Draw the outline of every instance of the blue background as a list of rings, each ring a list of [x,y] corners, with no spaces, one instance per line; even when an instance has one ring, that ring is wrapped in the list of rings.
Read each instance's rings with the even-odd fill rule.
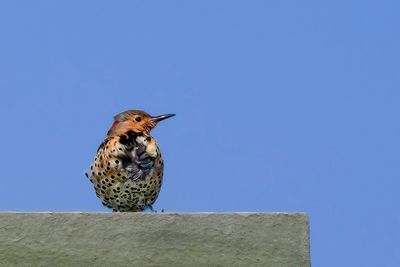
[[[112,122],[112,116],[127,109],[142,109],[152,114],[177,113],[176,117],[161,123],[153,132],[164,154],[166,166],[164,184],[155,208],[170,211],[305,211],[310,215],[313,266],[400,266],[399,162],[400,140],[399,112],[400,84],[400,5],[397,1],[3,1],[0,5],[0,108],[2,151],[0,155],[1,168],[0,209],[23,211],[105,211],[89,182],[83,175]]]

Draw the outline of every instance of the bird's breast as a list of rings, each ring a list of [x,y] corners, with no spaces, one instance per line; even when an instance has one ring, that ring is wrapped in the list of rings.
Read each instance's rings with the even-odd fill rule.
[[[91,167],[90,178],[96,191],[97,196],[101,198],[104,204],[116,210],[142,210],[147,206],[152,204],[157,197],[161,187],[163,172],[163,159],[155,139],[148,136],[136,136],[123,139],[117,137],[106,140],[100,146],[94,163]]]

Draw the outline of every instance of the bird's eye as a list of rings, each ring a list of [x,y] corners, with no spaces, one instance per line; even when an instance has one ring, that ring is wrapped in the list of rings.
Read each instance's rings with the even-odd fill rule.
[[[136,117],[135,120],[136,122],[140,122],[141,121],[141,117]]]

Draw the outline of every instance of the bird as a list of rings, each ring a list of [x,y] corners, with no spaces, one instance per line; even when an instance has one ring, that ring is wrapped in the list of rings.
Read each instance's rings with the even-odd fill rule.
[[[152,206],[158,197],[161,187],[163,179],[163,173],[164,165],[163,158],[155,138],[150,135],[151,130],[161,121],[175,116],[175,114],[166,114],[158,116],[152,116],[141,110],[128,110],[114,116],[114,120],[103,142],[98,147],[94,161],[89,170],[85,174],[93,185],[97,197],[101,199],[103,205],[112,209],[113,212],[139,212],[148,209],[153,210]]]

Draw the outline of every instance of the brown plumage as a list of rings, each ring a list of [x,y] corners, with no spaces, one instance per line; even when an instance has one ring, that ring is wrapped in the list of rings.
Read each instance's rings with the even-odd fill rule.
[[[98,149],[95,160],[89,171],[85,174],[93,184],[96,194],[102,201],[104,205],[116,211],[141,211],[147,208],[152,209],[152,205],[157,198],[161,188],[163,173],[163,159],[155,139],[150,135],[150,131],[157,125],[159,121],[172,117],[175,114],[169,114],[153,117],[143,111],[137,110],[129,110],[119,114],[114,117],[115,120],[107,134],[107,136]]]

